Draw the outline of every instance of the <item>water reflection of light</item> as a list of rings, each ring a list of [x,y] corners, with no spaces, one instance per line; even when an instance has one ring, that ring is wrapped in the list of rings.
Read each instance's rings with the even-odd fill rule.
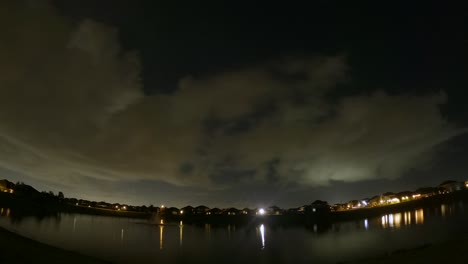
[[[406,225],[410,225],[412,220],[412,216],[411,212],[407,211],[409,212],[405,212],[404,215],[404,224]]]
[[[389,214],[388,217],[388,222],[390,227],[393,227],[394,225],[394,221],[393,214]]]
[[[122,227],[121,232],[121,240],[123,243],[124,235],[124,230]]]
[[[368,228],[368,219],[365,219],[364,222],[364,226],[367,231]]]
[[[8,208],[0,208],[0,216],[7,216],[7,218],[10,214],[10,209]]]
[[[184,222],[180,221],[179,228],[179,238],[180,246],[182,246],[183,240],[183,223]]]
[[[73,232],[75,232],[76,228],[76,217],[74,217],[73,226]]]
[[[5,208],[7,209],[1,208],[0,209],[0,215],[5,216],[10,216],[10,208]]]
[[[419,209],[415,211],[415,220],[416,224],[423,224],[424,222],[424,213],[423,209]]]
[[[396,213],[398,214],[390,214],[382,216],[381,220],[382,226],[383,227],[385,228],[390,227],[394,227],[398,228],[401,227],[401,222],[402,218],[401,213]],[[366,223],[365,221],[365,225],[366,227]],[[406,215],[405,216],[406,218]],[[367,230],[367,227],[366,228]]]
[[[447,205],[443,204],[441,206],[441,214],[442,216],[446,216],[446,206]]]
[[[265,247],[265,233],[264,226],[263,223],[260,227],[260,231],[262,243],[262,249],[266,248]]]
[[[231,239],[231,225],[229,225],[227,226],[228,234],[228,239]]]
[[[160,236],[160,250],[164,249],[163,248],[163,236],[164,226],[162,225],[159,226]]]
[[[394,221],[395,227],[399,228],[401,225],[401,213],[397,213],[395,214],[394,215]]]
[[[211,225],[209,224],[205,224],[205,232],[208,236],[209,240],[211,237]]]
[[[382,216],[382,225],[385,229],[387,227],[388,223],[388,216],[386,215],[384,216]]]

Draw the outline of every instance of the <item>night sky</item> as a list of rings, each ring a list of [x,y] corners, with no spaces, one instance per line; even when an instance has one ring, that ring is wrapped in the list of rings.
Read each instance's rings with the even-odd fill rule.
[[[445,180],[468,180],[468,32],[467,9],[442,2],[376,1],[363,2],[347,1],[311,1],[307,6],[301,2],[262,3],[223,1],[212,3],[163,1],[107,0],[0,0],[0,178],[24,182],[42,190],[63,191],[66,197],[133,204],[185,206],[189,204],[225,207],[298,206],[320,199],[333,203],[368,197],[388,191],[401,191],[436,185]]]

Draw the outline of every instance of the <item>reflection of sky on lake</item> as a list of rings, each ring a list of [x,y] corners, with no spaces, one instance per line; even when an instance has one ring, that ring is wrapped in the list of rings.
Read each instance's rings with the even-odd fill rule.
[[[314,224],[307,226],[276,226],[266,223],[242,226],[232,225],[215,225],[209,224],[193,225],[182,222],[166,222],[159,219],[151,221],[97,216],[61,214],[59,218],[51,217],[40,220],[32,217],[12,221],[10,209],[1,208],[0,226],[10,229],[28,237],[53,245],[115,262],[154,262],[158,261],[179,262],[195,262],[202,259],[207,263],[235,263],[242,262],[251,263],[252,261],[285,263],[298,262],[331,263],[359,258],[379,255],[399,249],[418,246],[442,240],[468,229],[465,225],[467,218],[464,214],[464,204],[446,204],[436,208],[405,211],[354,221],[324,225]]]

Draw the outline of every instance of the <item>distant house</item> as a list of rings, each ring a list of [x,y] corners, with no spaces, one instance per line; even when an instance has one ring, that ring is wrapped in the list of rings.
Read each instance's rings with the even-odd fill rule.
[[[268,207],[266,211],[268,215],[281,215],[283,214],[283,210],[277,206],[270,206],[272,207]]]
[[[103,201],[99,202],[96,204],[96,207],[105,208],[105,209],[109,209],[113,206],[109,203],[107,203]]]
[[[207,206],[199,205],[201,206],[197,206],[194,210],[194,213],[197,215],[205,215],[206,213],[209,209]]]
[[[369,206],[373,207],[378,206],[381,204],[381,200],[382,200],[380,195],[375,195],[377,196],[373,196],[369,201]]]
[[[446,191],[450,193],[451,192],[459,191],[466,188],[464,183],[462,182],[460,182],[450,180],[442,182],[439,186],[440,187]]]
[[[385,192],[387,193],[383,193],[380,197],[380,202],[378,202],[382,205],[386,205],[391,204],[400,203],[401,201],[398,195],[392,192]]]
[[[400,192],[396,194],[396,197],[402,202],[408,201],[412,199],[413,192],[407,191],[402,191],[404,192]]]
[[[239,210],[235,208],[231,208],[227,209],[223,211],[223,215],[233,216],[238,215],[240,215],[240,210]]]
[[[206,215],[220,215],[222,214],[222,210],[218,208],[213,208],[209,210],[206,213]]]
[[[165,208],[165,214],[168,215],[179,215],[180,211],[179,209],[174,207],[169,207],[171,208]]]
[[[298,208],[290,208],[285,211],[285,214],[292,215],[296,215],[305,213],[304,212],[303,207],[296,207]],[[302,210],[300,209],[302,208]]]
[[[191,206],[186,206],[180,209],[180,214],[187,215],[193,215],[195,211],[195,208]]]
[[[347,209],[353,209],[360,208],[360,201],[356,200],[351,200],[353,201],[349,201],[346,206]]]
[[[240,213],[243,215],[255,215],[255,210],[247,208],[243,208],[245,209],[242,209]]]
[[[15,184],[5,179],[1,180],[0,181],[0,192],[12,193],[14,192]]]
[[[435,195],[439,193],[439,188],[435,187],[422,187],[424,188],[420,188],[415,191],[414,192],[412,196],[413,199],[417,199],[421,198],[428,197]]]
[[[317,200],[308,206],[306,206],[306,213],[326,213],[331,211],[331,207],[329,206],[328,202],[319,200]]]
[[[347,209],[347,204],[346,204],[336,203],[338,204],[334,204],[331,208],[332,211],[342,211]]]

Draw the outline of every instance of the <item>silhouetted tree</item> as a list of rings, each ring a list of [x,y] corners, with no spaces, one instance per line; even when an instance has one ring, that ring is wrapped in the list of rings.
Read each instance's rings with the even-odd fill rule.
[[[58,194],[58,198],[61,200],[65,198],[63,192],[60,191]]]

